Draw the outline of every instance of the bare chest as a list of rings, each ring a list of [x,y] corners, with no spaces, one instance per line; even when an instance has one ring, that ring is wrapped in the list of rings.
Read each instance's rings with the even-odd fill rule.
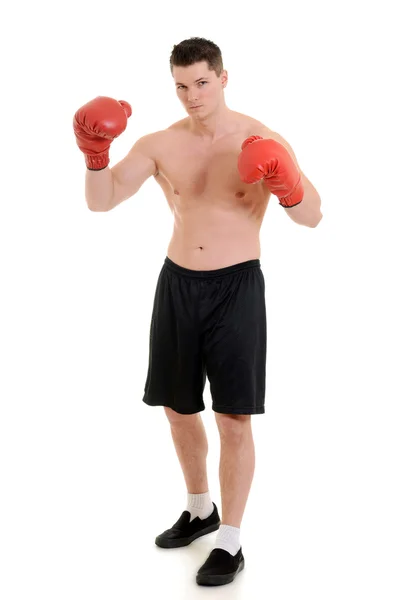
[[[239,177],[237,166],[238,157],[241,149],[241,143],[239,139],[222,144],[208,145],[185,144],[173,147],[162,153],[158,162],[159,170],[158,180],[166,194],[184,198],[221,198],[227,196],[233,196],[237,198],[242,198],[255,189],[251,186],[244,184]]]

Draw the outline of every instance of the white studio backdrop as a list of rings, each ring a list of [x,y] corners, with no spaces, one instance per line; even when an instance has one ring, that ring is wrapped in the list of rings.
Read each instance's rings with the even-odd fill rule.
[[[205,36],[220,45],[229,77],[226,100],[229,107],[257,118],[288,139],[303,170],[321,194],[323,219],[315,230],[294,224],[272,196],[261,232],[261,262],[265,278],[268,328],[266,414],[253,417],[257,469],[242,525],[242,546],[249,565],[234,584],[214,591],[218,598],[319,599],[399,599],[399,563],[399,333],[399,95],[397,89],[399,45],[394,2],[254,2],[250,4],[159,2],[141,5],[125,2],[82,2],[76,6],[40,2],[2,8],[3,92],[1,96],[2,125],[0,375],[0,595],[3,600],[57,599],[200,598],[205,593],[191,581],[204,556],[161,554],[155,552],[154,536],[174,522],[186,505],[186,490],[163,409],[147,407],[141,400],[147,371],[149,329],[155,286],[172,232],[173,219],[159,187],[150,179],[135,196],[108,213],[89,212],[84,197],[85,162],[72,133],[72,117],[77,108],[99,94],[126,100],[134,107],[126,132],[111,145],[111,166],[121,159],[140,136],[163,128],[184,116],[167,64],[173,45],[190,36]],[[219,442],[207,383],[203,417],[209,437],[209,477],[211,493],[219,504]]]

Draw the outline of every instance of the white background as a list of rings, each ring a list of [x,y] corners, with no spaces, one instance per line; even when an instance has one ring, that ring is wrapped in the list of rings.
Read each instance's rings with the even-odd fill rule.
[[[69,600],[238,598],[296,599],[400,599],[399,453],[399,203],[398,32],[394,2],[255,1],[241,4],[210,2],[91,2],[84,0],[78,3],[22,2],[2,9],[1,177],[0,466],[0,595],[3,600]],[[268,333],[266,414],[253,416],[257,467],[240,534],[247,567],[231,585],[208,590],[195,585],[195,574],[211,550],[216,534],[202,538],[187,548],[165,552],[153,545],[155,536],[174,523],[186,506],[186,490],[163,409],[149,407],[141,401],[147,371],[149,326],[155,287],[172,231],[172,217],[159,187],[150,179],[135,196],[108,213],[89,212],[84,197],[85,165],[72,133],[72,117],[77,108],[98,94],[128,100],[134,109],[126,132],[111,145],[111,166],[121,159],[139,136],[164,128],[184,115],[168,68],[171,46],[190,36],[208,37],[219,45],[230,77],[225,97],[229,107],[257,118],[288,139],[304,172],[321,194],[323,219],[315,230],[296,225],[272,197],[263,226],[261,262],[266,282]],[[209,436],[209,479],[212,498],[220,505],[218,473],[219,440],[207,384],[203,417]]]

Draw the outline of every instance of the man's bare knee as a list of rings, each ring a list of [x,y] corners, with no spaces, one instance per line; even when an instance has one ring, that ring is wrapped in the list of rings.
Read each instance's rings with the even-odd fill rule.
[[[168,407],[164,407],[165,412],[168,419],[171,425],[187,425],[194,424],[198,421],[200,416],[199,413],[191,414],[183,414],[179,413]]]
[[[239,415],[229,414],[215,413],[216,422],[218,427],[219,432],[221,437],[226,438],[232,439],[237,438],[241,438],[243,434],[251,428],[251,415]]]

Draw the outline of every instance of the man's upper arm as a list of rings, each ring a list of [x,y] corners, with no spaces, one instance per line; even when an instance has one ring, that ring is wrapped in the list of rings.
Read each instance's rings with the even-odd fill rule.
[[[140,138],[133,146],[126,156],[111,169],[114,183],[114,192],[112,204],[113,207],[135,194],[140,188],[146,180],[157,173],[157,165],[154,155],[156,132]]]

